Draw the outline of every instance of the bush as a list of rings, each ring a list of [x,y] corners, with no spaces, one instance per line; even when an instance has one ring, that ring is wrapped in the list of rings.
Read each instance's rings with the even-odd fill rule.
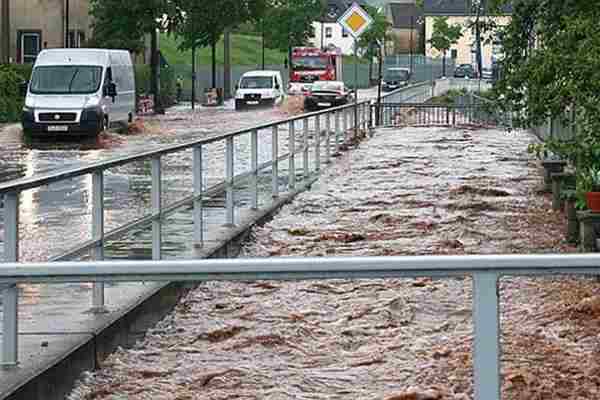
[[[0,123],[14,122],[19,120],[24,101],[24,99],[20,94],[20,84],[26,80],[17,68],[13,65],[0,65]]]
[[[169,106],[175,104],[176,92],[176,81],[175,72],[172,67],[163,67],[160,72],[161,102],[162,106]],[[135,68],[136,93],[138,96],[150,93],[150,89],[151,67],[148,65],[136,65]]]

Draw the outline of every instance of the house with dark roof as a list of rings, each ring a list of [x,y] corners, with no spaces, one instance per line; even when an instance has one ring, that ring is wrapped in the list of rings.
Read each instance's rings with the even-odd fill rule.
[[[391,55],[409,53],[417,53],[423,38],[423,12],[416,4],[414,0],[399,0],[392,1],[386,5],[385,9],[387,18],[390,24],[391,35],[392,39],[386,44],[386,54]]]
[[[456,44],[452,46],[447,55],[454,59],[456,65],[467,64],[476,65],[477,46],[475,29],[473,25],[476,15],[476,11],[473,6],[472,0],[424,0],[423,8],[425,31],[425,54],[430,57],[440,57],[441,53],[432,47],[428,42],[433,33],[433,26],[436,18],[445,17],[449,25],[460,25],[462,29],[462,36]],[[482,36],[481,50],[483,67],[491,67],[497,59],[502,58],[502,48],[496,32],[489,32]],[[498,14],[484,8],[479,17],[486,21],[493,21],[499,28],[510,23],[512,10],[511,6],[505,6]]]
[[[341,49],[344,54],[349,55],[354,53],[354,38],[336,22],[344,13],[356,0],[327,0],[324,15],[317,21],[313,22],[314,34],[311,40],[311,45],[319,48],[334,46]],[[362,6],[368,5],[367,0],[358,0],[357,3]]]

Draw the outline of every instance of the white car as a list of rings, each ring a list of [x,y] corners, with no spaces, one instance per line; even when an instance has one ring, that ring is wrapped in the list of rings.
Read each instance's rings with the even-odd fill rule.
[[[41,51],[36,60],[30,80],[27,84],[25,103],[22,114],[22,125],[25,133],[32,135],[96,135],[106,129],[114,122],[124,123],[131,122],[135,114],[135,80],[133,66],[129,52],[125,50],[83,49],[51,49]]]
[[[235,106],[236,110],[242,110],[250,107],[279,105],[283,100],[285,95],[282,77],[280,71],[251,71],[243,74],[236,86],[235,99]]]

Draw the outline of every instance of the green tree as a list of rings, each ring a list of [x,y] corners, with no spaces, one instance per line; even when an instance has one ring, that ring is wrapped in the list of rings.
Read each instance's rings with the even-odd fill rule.
[[[446,71],[446,54],[453,44],[456,44],[462,35],[462,27],[457,24],[452,25],[448,24],[448,17],[435,17],[432,35],[428,42],[432,45],[432,47],[443,53],[443,74],[445,77]]]
[[[264,27],[266,43],[267,47],[284,51],[288,51],[288,61],[291,55],[291,48],[294,46],[301,46],[307,44],[310,38],[314,33],[314,29],[312,23],[320,18],[325,10],[322,0],[268,0],[267,8],[264,15]]]
[[[390,38],[389,32],[389,28],[391,25],[387,20],[386,15],[374,7],[366,6],[365,9],[373,20],[373,24],[360,37],[358,43],[358,48],[369,61],[369,78],[372,74],[373,58],[379,54],[380,48],[380,43],[382,46],[384,42]]]
[[[547,150],[569,160],[576,166],[578,191],[581,196],[590,186],[589,176],[591,170],[600,168],[600,95],[600,25],[600,2],[558,2],[550,0],[521,0],[513,3],[512,21],[503,32],[504,59],[501,63],[502,75],[495,88],[507,109],[515,111],[514,115],[522,126],[540,126],[551,118],[566,123],[574,119],[573,135],[567,139],[551,138],[545,142]]]
[[[216,87],[216,45],[226,29],[231,28],[251,20],[256,20],[263,15],[266,5],[266,0],[221,0],[217,3],[213,0],[175,0],[178,7],[184,14],[183,21],[177,27],[175,32],[181,40],[179,48],[183,50],[211,46],[212,50],[212,75],[213,87]]]

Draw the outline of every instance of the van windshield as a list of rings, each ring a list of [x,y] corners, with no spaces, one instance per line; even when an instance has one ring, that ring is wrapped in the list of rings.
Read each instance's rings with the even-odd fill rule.
[[[405,81],[409,79],[409,72],[406,70],[387,70],[385,76],[386,80],[394,80]]]
[[[35,68],[32,74],[30,91],[35,94],[89,94],[97,92],[100,86],[102,77],[102,67],[98,66],[41,66]]]
[[[255,77],[246,77],[242,78],[240,85],[241,89],[273,89],[273,77],[261,77],[257,76]]]

